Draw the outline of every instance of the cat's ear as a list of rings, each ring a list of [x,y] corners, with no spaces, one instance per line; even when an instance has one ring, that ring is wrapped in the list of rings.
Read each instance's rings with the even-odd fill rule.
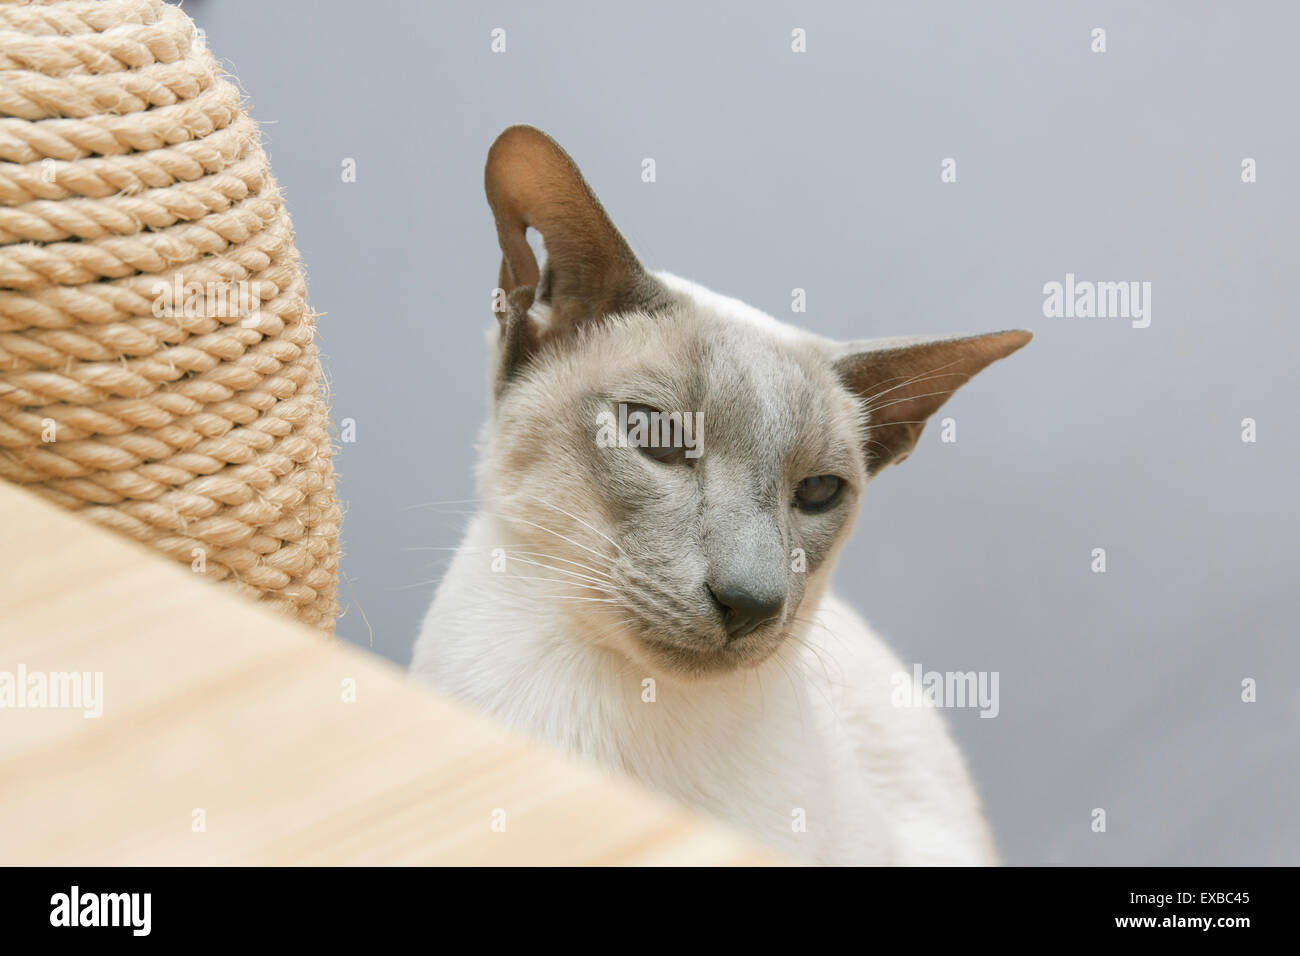
[[[566,334],[579,325],[608,315],[646,307],[663,294],[659,284],[644,270],[582,176],[576,164],[554,140],[534,127],[520,125],[507,128],[490,147],[485,170],[485,190],[493,213],[502,255],[499,282],[509,300],[498,314],[508,341],[514,341],[519,359],[546,339]],[[547,321],[542,328],[508,329],[520,302],[531,301],[521,289],[531,289],[533,299],[550,307]],[[545,265],[541,271],[525,235],[529,226],[541,233],[546,249]]]
[[[847,387],[864,401],[867,414],[865,450],[869,473],[874,474],[887,464],[900,462],[910,454],[927,420],[957,388],[991,363],[1009,355],[1033,339],[1029,331],[1013,330],[966,337],[881,339],[843,345],[834,366]]]

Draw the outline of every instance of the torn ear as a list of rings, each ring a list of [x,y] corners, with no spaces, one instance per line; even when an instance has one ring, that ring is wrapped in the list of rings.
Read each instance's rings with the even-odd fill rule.
[[[957,338],[907,339],[883,339],[849,344],[835,363],[836,370],[849,389],[864,402],[866,411],[865,448],[868,470],[873,475],[886,465],[903,461],[913,449],[929,417],[938,410],[955,390],[992,362],[1009,355],[1033,339],[1030,331],[1014,330]]]
[[[546,328],[532,330],[535,343],[570,331],[583,322],[644,306],[659,294],[658,285],[644,270],[571,159],[553,139],[531,126],[513,126],[504,131],[490,148],[485,169],[485,186],[503,256],[498,282],[508,297],[520,288],[532,288],[537,301],[551,307]],[[525,234],[530,226],[543,236],[547,254],[543,272],[539,267]],[[508,305],[496,314],[505,328],[512,311]]]

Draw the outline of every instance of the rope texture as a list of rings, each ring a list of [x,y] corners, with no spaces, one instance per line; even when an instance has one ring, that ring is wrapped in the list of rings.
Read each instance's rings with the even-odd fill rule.
[[[310,624],[332,632],[335,618],[340,514],[335,495],[328,417],[311,313],[289,218],[260,143],[258,129],[186,14],[160,0],[0,0],[0,475],[109,528],[115,529]]]

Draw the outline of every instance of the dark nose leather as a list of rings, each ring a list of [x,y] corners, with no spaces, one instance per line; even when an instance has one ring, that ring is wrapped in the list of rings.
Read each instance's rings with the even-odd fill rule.
[[[734,639],[744,636],[780,616],[784,600],[784,595],[755,592],[742,587],[709,585],[709,590],[720,608],[729,638]]]

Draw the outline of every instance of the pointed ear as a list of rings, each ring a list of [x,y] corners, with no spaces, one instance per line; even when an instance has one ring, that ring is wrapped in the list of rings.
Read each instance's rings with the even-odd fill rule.
[[[647,274],[592,192],[575,163],[554,140],[534,127],[520,125],[507,128],[490,147],[485,170],[485,189],[495,220],[501,252],[500,286],[511,300],[518,289],[531,288],[536,301],[551,307],[546,327],[512,331],[508,328],[518,310],[511,304],[497,314],[511,341],[538,347],[543,341],[572,331],[577,325],[619,312],[650,307],[664,295],[659,283]],[[547,252],[544,270],[540,269],[525,234],[529,226],[541,233]],[[527,358],[526,346],[518,358]]]
[[[1012,330],[959,338],[913,338],[872,340],[845,345],[834,366],[848,388],[862,400],[866,410],[865,450],[869,473],[874,475],[887,464],[901,462],[910,454],[927,420],[956,389],[992,362],[1009,355],[1033,339],[1030,331]]]

